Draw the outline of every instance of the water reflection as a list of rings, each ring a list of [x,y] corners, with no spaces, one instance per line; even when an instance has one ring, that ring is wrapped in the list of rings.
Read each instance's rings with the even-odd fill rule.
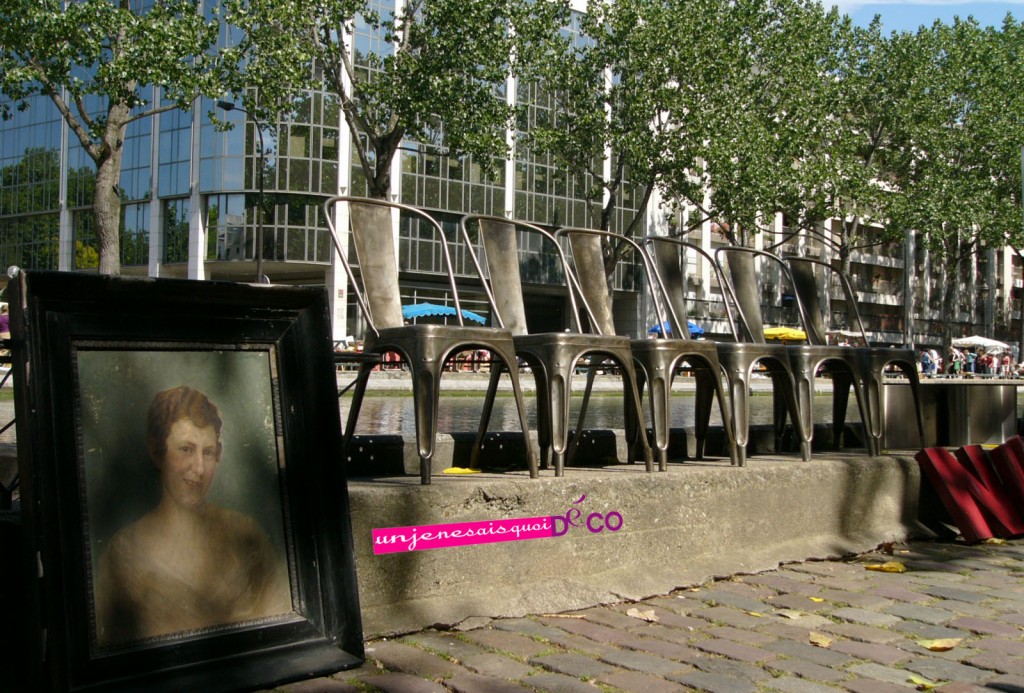
[[[415,413],[411,396],[368,396],[364,400],[356,434],[400,434],[404,436],[415,436]],[[438,413],[438,431],[443,433],[476,431],[484,400],[483,394],[461,394],[442,396]],[[585,427],[597,429],[623,429],[624,416],[621,397],[603,394],[591,398]],[[519,431],[520,427],[514,400],[511,396],[501,396],[496,402],[489,431]],[[672,428],[693,427],[695,397],[690,392],[674,395],[672,402],[671,423]],[[755,393],[751,400],[751,425],[772,424],[772,398],[770,393]],[[827,423],[832,421],[832,405],[831,392],[814,396],[814,423]],[[530,428],[536,429],[536,405],[533,396],[527,396],[526,405]],[[848,422],[858,421],[857,402],[851,395],[846,418]],[[581,397],[574,397],[571,406],[571,419],[573,427],[578,417]],[[716,403],[712,410],[711,426],[721,426],[720,412]],[[341,400],[341,412],[344,422],[351,401],[346,397]],[[645,419],[650,419],[645,402]]]

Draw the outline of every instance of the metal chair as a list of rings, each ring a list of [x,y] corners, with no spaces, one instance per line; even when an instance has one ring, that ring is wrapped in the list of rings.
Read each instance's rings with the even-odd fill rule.
[[[546,468],[549,455],[553,460],[556,476],[563,476],[566,460],[570,459],[583,424],[589,391],[585,394],[576,435],[569,442],[570,391],[572,374],[579,367],[587,367],[590,374],[600,363],[611,361],[620,369],[623,377],[626,432],[632,461],[636,444],[641,446],[647,471],[652,471],[652,453],[643,432],[642,409],[637,388],[629,338],[609,332],[607,320],[598,319],[580,288],[578,279],[571,269],[559,242],[554,235],[533,224],[485,215],[466,215],[460,222],[461,232],[486,292],[495,308],[494,316],[497,322],[512,331],[516,353],[532,370],[536,383],[538,418],[538,440],[541,451],[541,466]],[[562,275],[571,308],[572,328],[562,332],[530,333],[527,322],[520,270],[519,234],[526,234],[542,244],[547,251],[546,256]],[[483,414],[488,418],[495,393],[492,382]],[[486,274],[476,251],[478,244],[482,247],[487,269]],[[586,316],[590,333],[585,331],[580,316],[580,309]]]
[[[504,363],[504,369],[492,368],[490,386],[496,391],[503,369],[509,373],[525,440],[530,477],[538,477],[537,463],[531,443],[512,335],[506,328],[465,326],[447,242],[442,228],[432,217],[414,207],[378,200],[338,196],[325,201],[325,211],[332,239],[353,289],[356,300],[369,328],[364,344],[364,352],[381,354],[391,351],[400,353],[411,370],[421,484],[429,484],[436,434],[441,375],[446,362],[459,351],[487,349]],[[393,231],[394,213],[404,213],[420,220],[420,227],[433,235],[441,254],[458,325],[404,324],[399,288],[397,255]],[[347,456],[368,382],[375,363],[370,362],[360,365],[344,437],[344,451]],[[337,233],[335,215],[342,207],[347,208],[352,242],[358,264],[358,275],[349,262],[347,248]],[[487,421],[482,419],[469,464],[475,466],[487,427]]]
[[[787,411],[800,440],[801,456],[806,462],[811,456],[810,433],[810,400],[806,397],[798,398],[798,384],[790,350],[784,344],[768,344],[764,336],[754,253],[753,249],[730,246],[716,249],[714,266],[722,288],[727,308],[731,305],[735,315],[730,312],[730,324],[735,342],[716,342],[719,358],[727,373],[733,422],[740,466],[745,464],[747,443],[749,439],[750,397],[750,379],[755,366],[761,365],[772,379],[774,399],[774,425],[777,449],[781,449]],[[726,253],[734,249],[751,252]]]
[[[727,436],[731,464],[738,465],[740,461],[731,411],[722,380],[725,371],[719,359],[717,343],[692,339],[687,322],[687,308],[685,298],[685,278],[681,261],[681,250],[690,249],[706,258],[713,269],[718,270],[712,257],[698,246],[677,238],[662,236],[647,236],[641,240],[648,252],[644,254],[661,332],[658,339],[636,340],[632,343],[634,356],[641,365],[641,392],[644,378],[650,381],[650,399],[657,448],[661,454],[666,448],[672,383],[681,363],[685,361],[693,368],[696,382],[695,419],[696,459],[703,460],[713,397],[717,394],[724,428]],[[727,315],[730,325],[735,324],[727,304]]]
[[[716,250],[716,256],[726,258],[733,280],[732,285],[745,284],[748,289],[737,297],[737,302],[752,332],[758,332],[763,340],[763,324],[754,259],[759,257],[776,265],[784,286],[792,287],[794,300],[807,343],[785,345],[795,380],[797,402],[802,421],[798,426],[794,420],[794,428],[800,434],[802,447],[810,451],[814,433],[813,415],[814,383],[818,373],[829,374],[833,384],[833,427],[837,447],[841,446],[850,389],[854,391],[865,434],[865,446],[870,454],[874,454],[870,436],[871,425],[860,358],[852,349],[811,341],[808,336],[813,331],[809,315],[796,282],[785,260],[769,252],[746,247],[728,246]],[[776,406],[777,427],[781,408]]]
[[[590,229],[563,228],[555,235],[568,238],[577,279],[590,306],[603,322],[602,331],[614,330],[611,296],[608,290],[602,243],[605,239],[618,247],[628,248],[640,263],[655,301],[657,317],[664,333],[666,324],[672,329],[673,338],[649,339],[630,339],[630,348],[634,359],[640,367],[637,371],[638,391],[642,398],[645,385],[649,382],[649,399],[655,445],[660,470],[666,469],[670,428],[671,386],[676,373],[684,361],[693,366],[697,377],[696,458],[702,460],[707,436],[711,399],[717,392],[730,448],[730,457],[733,464],[737,462],[735,442],[721,378],[722,371],[714,343],[691,340],[684,320],[680,330],[675,322],[668,323],[655,270],[639,243],[623,235]],[[594,378],[591,372],[588,376],[588,391]],[[708,416],[703,415],[703,409],[708,409]]]
[[[829,288],[838,280],[846,302],[848,316],[852,316],[864,346],[838,347],[846,352],[852,351],[853,358],[849,360],[851,371],[862,392],[862,415],[869,454],[876,456],[881,455],[885,433],[885,416],[883,404],[884,372],[888,366],[895,366],[905,375],[911,388],[922,448],[924,444],[922,414],[919,397],[919,379],[916,353],[911,349],[870,346],[858,308],[856,295],[848,278],[843,273],[824,261],[805,257],[790,257],[785,259],[793,280],[797,298],[803,311],[807,337],[810,344],[824,347],[827,343],[828,330],[823,317],[826,313],[820,300],[821,287]],[[835,429],[837,447],[841,446],[841,425]],[[816,267],[824,277],[820,283],[815,274]]]

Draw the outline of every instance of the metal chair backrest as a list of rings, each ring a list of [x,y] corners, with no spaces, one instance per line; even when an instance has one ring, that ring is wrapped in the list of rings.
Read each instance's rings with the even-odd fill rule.
[[[521,261],[519,242],[520,234],[535,235],[557,257],[566,281],[574,329],[581,332],[578,310],[578,291],[563,250],[554,235],[540,227],[529,223],[489,215],[471,214],[460,219],[460,229],[471,259],[482,281],[484,289],[494,309],[495,323],[511,331],[513,335],[524,335],[529,333],[527,324],[520,266]],[[483,247],[486,273],[475,250],[478,244]],[[478,242],[474,240],[470,230],[474,225],[478,232]]]
[[[487,267],[486,276],[490,278],[489,290],[493,290],[493,298],[499,323],[516,335],[528,334],[520,268],[520,259],[517,240],[518,232],[515,223],[495,218],[480,218],[478,222],[481,230],[480,237],[483,242]]]
[[[687,323],[687,312],[685,278],[682,251],[692,251],[703,257],[715,274],[723,293],[727,291],[727,284],[722,276],[720,268],[711,255],[699,246],[681,239],[664,236],[653,235],[644,237],[641,242],[647,247],[654,278],[666,309],[673,336],[677,338],[682,334],[687,338],[691,337]],[[724,295],[723,300],[726,318],[733,338],[739,341],[737,326],[729,299]],[[666,316],[659,314],[659,323],[664,324]]]
[[[741,246],[723,246],[715,250],[715,258],[726,280],[726,288],[735,305],[744,334],[742,341],[754,343],[767,343],[764,331],[764,321],[761,306],[761,284],[756,265],[756,259],[762,258],[775,264],[787,284],[795,288],[795,283],[787,265],[781,258],[767,251]],[[801,324],[807,334],[807,314],[798,292],[794,295]],[[728,272],[722,269],[723,265],[728,268]]]
[[[556,237],[567,237],[572,254],[573,269],[581,291],[591,308],[596,321],[595,330],[603,335],[615,335],[614,314],[602,244],[605,240],[611,244],[613,253],[622,247],[628,247],[639,261],[654,299],[654,309],[659,324],[665,324],[671,306],[666,307],[664,293],[653,290],[659,285],[657,273],[651,260],[636,241],[625,235],[596,229],[567,227],[554,232]],[[674,333],[689,339],[689,332],[684,319],[682,332]]]
[[[844,274],[827,263],[818,259],[803,257],[788,257],[785,261],[792,276],[797,296],[806,313],[806,325],[809,344],[828,345],[828,326],[824,318],[825,314],[820,297],[822,288],[828,292],[833,279],[837,279],[842,287],[848,310],[853,316],[864,345],[868,344],[867,337],[857,304],[857,297],[848,278]],[[814,271],[816,266],[823,268],[824,286],[820,286]]]
[[[366,198],[336,196],[327,200],[324,205],[327,222],[333,243],[349,279],[358,304],[371,330],[377,336],[381,329],[397,327],[404,324],[399,283],[397,256],[393,230],[393,212],[403,213],[419,219],[431,231],[442,252],[442,257],[459,325],[464,325],[463,317],[447,242],[442,228],[436,220],[421,210],[407,205]],[[349,213],[349,228],[359,270],[358,276],[349,261],[347,251],[336,229],[336,215],[339,205],[346,205]]]
[[[575,278],[586,303],[590,306],[592,313],[591,330],[598,334],[612,335],[616,334],[613,309],[605,265],[604,254],[602,247],[602,235],[609,239],[612,235],[589,230],[568,228],[557,230],[556,237],[568,237],[572,256]]]

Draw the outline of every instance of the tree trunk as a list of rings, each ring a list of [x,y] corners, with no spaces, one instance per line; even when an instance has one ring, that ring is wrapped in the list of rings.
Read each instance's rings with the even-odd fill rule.
[[[369,196],[375,199],[387,200],[390,192],[391,174],[391,158],[384,159],[380,152],[377,154],[374,171],[363,171],[367,179]]]
[[[108,124],[100,157],[96,161],[96,177],[93,206],[99,258],[99,274],[118,275],[121,269],[119,248],[120,234],[120,210],[121,204],[119,184],[123,154],[123,143],[126,126],[122,125],[128,114],[128,109],[124,107],[112,107],[108,115]]]

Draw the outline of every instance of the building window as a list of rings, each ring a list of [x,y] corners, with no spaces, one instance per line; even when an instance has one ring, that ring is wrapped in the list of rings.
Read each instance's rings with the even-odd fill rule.
[[[95,227],[95,218],[91,209],[83,209],[72,212],[72,235],[74,242],[74,269],[78,270],[99,268],[98,242]]]
[[[205,227],[207,231],[207,260],[243,260],[252,256],[253,235],[251,230],[247,233],[246,222],[245,196],[240,194],[207,196]]]
[[[59,263],[59,215],[55,214],[38,215],[0,219],[0,271],[14,265],[24,269],[47,270],[57,270]]]
[[[126,266],[143,266],[148,265],[149,249],[149,203],[122,205],[122,222],[120,242],[120,249],[121,265]]]
[[[188,262],[189,220],[190,207],[188,198],[165,200],[164,229],[164,250],[163,263],[169,263]]]

